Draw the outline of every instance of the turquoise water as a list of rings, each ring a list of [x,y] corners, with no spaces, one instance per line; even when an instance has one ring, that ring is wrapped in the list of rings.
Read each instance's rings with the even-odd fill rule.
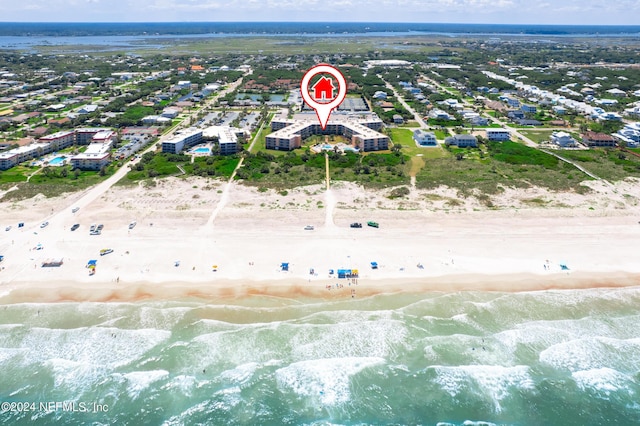
[[[23,304],[0,306],[0,402],[72,401],[105,407],[107,412],[89,413],[59,409],[22,413],[0,413],[3,424],[116,424],[120,425],[245,424],[448,424],[585,425],[607,424],[628,425],[640,423],[640,288],[510,294],[481,292],[386,295],[337,301],[300,301],[255,297],[216,303],[194,301],[172,302]]]
[[[202,147],[201,148],[197,148],[194,150],[192,151],[195,153],[205,153],[207,154],[211,152],[210,148]]]
[[[52,165],[58,165],[62,163],[65,159],[64,155],[59,157],[56,157],[52,159],[49,160],[49,164]]]

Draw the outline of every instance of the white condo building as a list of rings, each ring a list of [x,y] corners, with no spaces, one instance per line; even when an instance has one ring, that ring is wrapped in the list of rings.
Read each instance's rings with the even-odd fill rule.
[[[285,114],[273,119],[271,125],[274,132],[266,136],[266,148],[278,150],[292,150],[301,146],[303,139],[313,135],[340,135],[350,139],[354,146],[363,151],[385,150],[389,148],[389,137],[379,132],[383,124],[376,114],[370,113],[344,113],[333,111],[325,129],[322,129],[315,113],[303,113],[297,114],[291,119],[286,118]]]

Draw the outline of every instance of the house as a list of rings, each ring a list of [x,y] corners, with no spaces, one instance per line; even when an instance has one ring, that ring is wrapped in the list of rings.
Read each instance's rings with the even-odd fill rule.
[[[468,134],[457,134],[451,137],[447,137],[445,140],[445,145],[455,145],[459,147],[477,147],[477,140],[475,136]]]
[[[423,146],[437,146],[436,136],[434,132],[427,132],[421,129],[413,131],[413,138],[418,145]]]
[[[625,127],[615,134],[615,137],[625,143],[627,147],[631,148],[635,148],[640,146],[640,123],[634,122],[635,123],[626,124]]]
[[[438,120],[444,120],[451,121],[455,119],[451,115],[444,111],[436,108],[432,110],[429,114],[429,118],[432,118]]]
[[[525,113],[535,114],[537,112],[537,108],[535,105],[529,104],[524,104],[521,106],[521,110]]]
[[[373,96],[374,99],[383,100],[387,99],[387,93],[383,91],[376,91]]]
[[[98,105],[90,104],[88,105],[86,105],[78,109],[77,112],[79,114],[89,114],[94,112],[97,111],[98,107]]]
[[[404,122],[404,120],[402,116],[398,114],[394,114],[396,115],[393,115],[393,120],[394,124],[403,124]]]
[[[588,131],[581,136],[583,137],[582,142],[585,146],[590,147],[616,147],[616,142],[615,138],[610,135]]]
[[[628,95],[624,91],[617,88],[613,88],[608,90],[605,92],[615,97],[625,97]]]
[[[577,142],[569,133],[560,131],[561,132],[553,132],[550,138],[550,142],[562,148],[573,148],[578,146]]]
[[[500,99],[501,100],[504,102],[506,102],[509,107],[515,108],[519,108],[521,105],[519,100],[518,99],[506,96],[501,96]]]
[[[506,141],[510,140],[510,131],[506,129],[502,129],[492,128],[490,129],[486,129],[486,136],[489,141]]]
[[[586,96],[589,95],[593,96],[594,94],[595,96],[595,91],[593,88],[589,87],[585,87],[581,89],[580,92],[581,93]]]
[[[179,114],[180,110],[176,108],[168,108],[170,107],[163,109],[161,116],[167,118],[172,119],[176,118]]]
[[[565,107],[563,106],[557,105],[552,107],[553,112],[558,115],[562,115],[566,114],[567,111]]]
[[[599,115],[598,118],[600,120],[619,121],[622,121],[622,117],[620,114],[613,112],[606,112]]]
[[[511,110],[507,112],[507,117],[512,120],[524,119],[525,115],[523,111],[521,110]]]

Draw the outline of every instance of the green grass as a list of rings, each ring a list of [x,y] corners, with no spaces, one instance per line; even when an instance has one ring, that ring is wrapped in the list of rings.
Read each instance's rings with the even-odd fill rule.
[[[495,194],[501,192],[503,186],[511,187],[524,188],[534,185],[555,190],[565,190],[574,189],[578,191],[584,190],[578,183],[588,179],[584,174],[578,171],[572,166],[562,162],[552,156],[529,147],[512,142],[489,143],[487,151],[480,156],[480,150],[457,150],[452,147],[452,153],[460,152],[465,154],[464,160],[457,160],[454,155],[438,159],[427,159],[425,166],[416,176],[416,185],[421,188],[435,188],[442,184],[459,190],[462,195],[470,195],[474,189],[480,190],[482,194]]]
[[[518,131],[523,135],[530,139],[534,142],[539,144],[546,141],[549,141],[550,136],[552,132],[553,131],[541,131],[523,130]]]
[[[76,192],[97,184],[101,182],[113,174],[116,166],[112,165],[107,168],[105,176],[100,176],[99,172],[95,171],[82,171],[77,176],[71,171],[69,166],[61,167],[51,167],[47,173],[41,172],[32,177],[29,182],[23,181],[16,183],[19,189],[8,193],[1,200],[6,201],[28,199],[38,194],[42,194],[48,197],[58,196],[64,193],[72,192]],[[26,169],[31,169],[21,166],[9,170],[25,173]],[[67,171],[67,176],[63,178],[62,173],[63,169]]]
[[[640,177],[640,158],[634,156],[616,149],[605,149],[600,148],[588,150],[572,151],[565,150],[558,152],[559,155],[575,162],[599,177],[611,181],[619,181],[631,176],[636,177]]]
[[[394,144],[400,143],[402,146],[415,145],[415,141],[413,139],[413,131],[409,129],[403,128],[390,128],[390,138]]]

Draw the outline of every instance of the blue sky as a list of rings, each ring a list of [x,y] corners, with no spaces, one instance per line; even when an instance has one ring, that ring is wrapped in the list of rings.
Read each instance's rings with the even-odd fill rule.
[[[315,21],[334,22],[338,21],[359,22],[422,22],[559,24],[595,24],[612,25],[619,24],[640,25],[640,0],[407,0],[144,0],[0,0],[0,21],[45,22],[146,22],[169,21]]]

